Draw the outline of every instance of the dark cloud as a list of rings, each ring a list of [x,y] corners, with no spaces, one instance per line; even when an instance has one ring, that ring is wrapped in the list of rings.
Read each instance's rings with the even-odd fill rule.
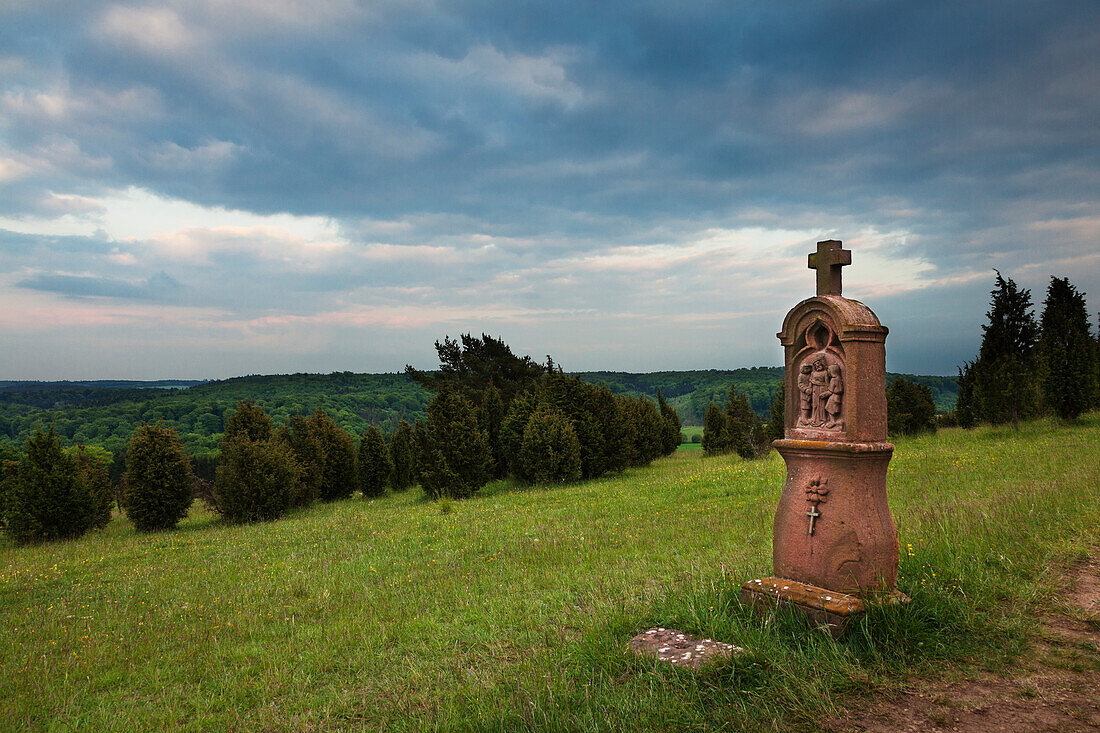
[[[59,274],[38,274],[15,283],[19,287],[58,294],[74,298],[96,297],[129,300],[174,300],[183,288],[180,283],[165,273],[161,272],[145,280],[134,282],[101,277]]]
[[[892,369],[950,371],[974,338],[991,266],[1015,273],[1028,287],[1043,288],[1051,270],[1070,271],[1082,289],[1100,295],[1100,265],[1093,254],[1100,225],[1100,8],[1094,2],[925,4],[901,2],[741,3],[412,3],[282,0],[269,2],[21,3],[0,11],[0,214],[12,230],[22,221],[93,219],[103,214],[101,199],[133,187],[211,207],[331,218],[344,246],[320,252],[267,232],[227,233],[196,221],[186,247],[171,238],[23,236],[0,232],[0,272],[24,289],[86,298],[169,301],[190,307],[213,307],[244,320],[277,314],[311,317],[405,301],[435,308],[568,309],[574,325],[524,325],[524,338],[543,333],[574,343],[640,338],[661,328],[624,326],[653,315],[770,314],[786,308],[800,282],[775,261],[744,264],[738,254],[779,240],[797,262],[817,234],[859,239],[915,273],[908,285],[867,290],[894,320]],[[717,332],[696,322],[668,336],[671,346],[723,361],[766,357],[770,315],[745,315],[763,331],[718,347],[702,343]],[[614,358],[642,359],[627,346],[599,354],[577,345],[578,368],[629,368]],[[713,231],[788,233],[715,250],[702,245]],[[183,285],[161,288],[154,278],[167,271]]]

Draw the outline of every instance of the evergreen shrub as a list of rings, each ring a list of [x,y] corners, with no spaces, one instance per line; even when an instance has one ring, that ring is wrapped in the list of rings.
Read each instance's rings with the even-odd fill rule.
[[[561,412],[548,407],[541,407],[533,413],[527,424],[521,449],[522,480],[533,483],[564,483],[578,480],[581,476],[581,445],[571,424]]]
[[[358,487],[359,480],[356,468],[356,447],[354,438],[333,421],[322,408],[318,408],[311,419],[313,432],[319,442],[322,456],[320,486],[320,498],[327,502],[350,497]]]
[[[704,420],[704,428],[701,443],[704,454],[710,456],[724,454],[730,451],[730,440],[726,430],[726,419],[724,413],[712,402],[707,409]]]
[[[291,507],[309,506],[320,496],[323,477],[324,457],[322,446],[314,428],[312,420],[300,415],[290,416],[287,424],[278,430],[279,439],[288,446],[299,468],[298,477],[291,495]]]
[[[393,473],[393,464],[388,447],[380,431],[372,425],[361,438],[358,453],[358,463],[359,485],[364,497],[373,497],[383,495]]]
[[[510,472],[517,477],[522,474],[521,455],[522,444],[527,424],[532,414],[538,409],[540,401],[540,395],[538,390],[530,390],[519,395],[514,399],[501,427],[501,446]]]
[[[111,519],[115,501],[110,475],[111,454],[102,448],[89,448],[83,445],[78,445],[73,455],[80,478],[90,495],[92,510],[91,526],[98,528],[106,526]]]
[[[250,399],[238,402],[234,411],[227,419],[223,437],[231,439],[245,434],[251,441],[262,441],[270,439],[273,433],[273,423],[262,406]]]
[[[392,486],[395,491],[403,491],[409,488],[416,480],[415,446],[414,442],[413,429],[406,421],[402,420],[391,438],[389,447],[391,459],[393,463]]]
[[[486,433],[479,424],[475,408],[457,389],[444,384],[427,408],[428,418],[422,429],[417,432],[418,443],[417,460],[420,484],[429,497],[467,498],[478,490],[492,477],[492,459]]]
[[[10,461],[5,464],[3,513],[5,530],[14,541],[21,544],[80,536],[97,522],[97,507],[74,459],[64,452],[60,440],[52,426],[46,432],[36,429],[35,434],[27,438],[24,451],[17,462]]]
[[[893,435],[910,435],[925,432],[935,432],[935,405],[931,390],[928,386],[897,376],[889,384],[886,390],[888,432]]]
[[[681,421],[675,409],[670,406],[664,398],[662,392],[657,390],[657,404],[660,415],[664,423],[662,433],[662,455],[670,455],[676,451],[682,441],[681,428]]]
[[[133,434],[127,448],[125,500],[124,507],[127,515],[138,531],[154,531],[174,528],[181,519],[185,517],[193,499],[190,463],[174,428],[157,425],[142,424]]]
[[[216,471],[215,498],[217,508],[226,519],[232,522],[272,521],[283,515],[291,506],[298,488],[301,470],[290,447],[285,441],[272,438],[264,440],[252,440],[244,433],[221,440],[220,457]]]

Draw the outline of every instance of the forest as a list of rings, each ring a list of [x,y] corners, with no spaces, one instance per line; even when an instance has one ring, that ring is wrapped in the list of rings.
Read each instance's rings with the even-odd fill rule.
[[[129,382],[122,380],[99,382],[0,382],[0,447],[20,448],[36,426],[51,426],[67,441],[102,447],[114,453],[120,452],[141,422],[165,424],[175,428],[185,448],[194,455],[213,454],[224,429],[225,418],[239,400],[252,399],[264,407],[277,425],[286,424],[291,416],[312,414],[318,408],[324,409],[343,429],[360,436],[371,424],[390,435],[402,420],[410,422],[423,417],[432,394],[405,373],[371,374],[337,372],[326,374],[254,375],[209,382],[174,380],[155,382]],[[606,385],[616,394],[654,398],[659,389],[686,425],[702,425],[708,404],[724,402],[732,382],[747,397],[753,410],[765,420],[783,373],[782,367],[756,367],[744,369],[635,373],[602,371],[573,373],[584,381]],[[938,413],[953,409],[957,390],[957,377],[902,375],[931,388]]]

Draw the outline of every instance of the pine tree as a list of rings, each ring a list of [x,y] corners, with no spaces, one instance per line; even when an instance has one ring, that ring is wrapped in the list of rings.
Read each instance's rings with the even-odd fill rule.
[[[403,491],[409,488],[416,480],[415,448],[413,430],[411,426],[405,421],[401,420],[390,441],[390,452],[393,463],[393,475],[392,484],[395,491]]]
[[[712,402],[707,409],[704,420],[704,427],[702,439],[702,449],[705,455],[717,455],[729,452],[730,448],[730,443],[726,428],[726,419],[724,413]]]
[[[1062,419],[1071,420],[1090,408],[1093,403],[1096,386],[1095,344],[1092,338],[1084,296],[1065,278],[1052,277],[1048,289],[1041,320],[1039,351],[1043,367],[1043,394],[1046,405]]]
[[[445,337],[443,342],[434,343],[441,364],[437,373],[426,373],[407,365],[406,372],[416,381],[430,391],[437,392],[445,385],[456,389],[471,402],[478,400],[480,393],[491,386],[499,389],[505,414],[509,409],[514,398],[537,384],[541,376],[549,370],[552,361],[545,367],[532,360],[530,356],[517,357],[502,339],[496,339],[484,333],[480,338],[467,334],[460,335],[460,342]]]
[[[658,407],[659,412],[664,422],[663,437],[663,455],[670,455],[676,451],[682,441],[681,426],[681,421],[675,409],[670,406],[664,398],[662,392],[658,389],[657,393]]]
[[[488,437],[478,422],[475,407],[456,389],[444,384],[427,408],[428,419],[425,424],[418,459],[421,486],[430,497],[466,498],[482,487],[491,477],[492,457],[489,450]]]
[[[387,486],[390,482],[393,471],[393,463],[383,435],[372,424],[361,438],[359,447],[358,460],[359,484],[364,497],[373,497],[383,495]]]
[[[174,428],[144,424],[135,431],[127,447],[126,469],[125,512],[138,531],[150,531],[174,528],[181,519],[185,517],[193,499],[190,461],[181,444]]]
[[[1005,279],[997,272],[996,287],[991,293],[991,307],[987,314],[988,324],[983,325],[983,338],[975,368],[974,395],[980,419],[996,424],[1010,421],[1017,430],[1020,418],[1032,416],[1037,411],[1039,394],[1035,350],[1038,334],[1038,325],[1034,319],[1029,289],[1020,290],[1012,279]]]

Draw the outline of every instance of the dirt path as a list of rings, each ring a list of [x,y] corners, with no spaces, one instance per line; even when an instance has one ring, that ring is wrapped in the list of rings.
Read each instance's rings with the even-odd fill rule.
[[[853,707],[845,717],[826,722],[822,728],[835,733],[913,731],[960,731],[982,733],[989,731],[1100,731],[1100,553],[1089,561],[1076,564],[1068,573],[1065,601],[1069,613],[1043,618],[1040,637],[1032,653],[1022,660],[1013,674],[982,674],[976,679],[953,679],[915,683],[910,689],[894,696],[873,698]]]

